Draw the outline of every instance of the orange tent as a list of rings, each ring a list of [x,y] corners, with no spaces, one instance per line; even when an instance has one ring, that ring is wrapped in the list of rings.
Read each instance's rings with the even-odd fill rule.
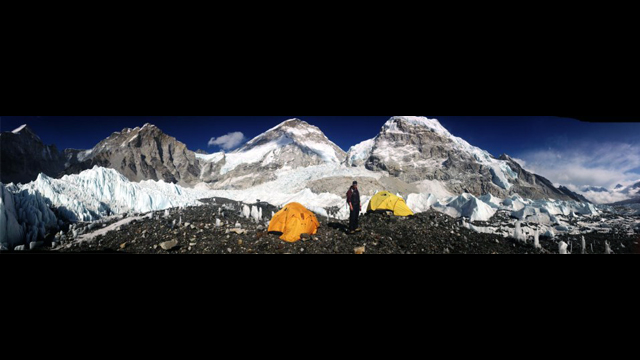
[[[269,224],[268,232],[271,233],[281,234],[280,239],[281,239],[287,242],[295,242],[301,239],[301,234],[307,234],[312,235],[316,234],[319,226],[319,223],[314,213],[313,213],[300,204],[295,202],[288,204],[274,215]]]

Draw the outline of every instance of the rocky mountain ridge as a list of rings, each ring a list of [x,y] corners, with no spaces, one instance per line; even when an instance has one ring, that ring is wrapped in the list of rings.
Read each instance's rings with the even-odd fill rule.
[[[504,155],[497,159],[487,152],[471,145],[462,139],[454,136],[436,120],[419,117],[396,116],[384,124],[378,136],[354,146],[346,153],[327,138],[320,129],[299,119],[290,119],[257,136],[233,152],[208,154],[203,151],[193,152],[182,143],[151,124],[115,132],[89,150],[68,149],[61,153],[54,147],[46,147],[28,127],[22,127],[18,133],[3,133],[3,183],[15,181],[15,174],[23,171],[22,181],[34,181],[40,171],[55,178],[65,174],[76,174],[96,166],[116,169],[131,181],[158,180],[190,187],[203,182],[215,189],[246,189],[275,179],[277,170],[301,168],[326,164],[334,166],[358,167],[377,174],[373,183],[403,194],[425,189],[425,184],[439,183],[443,193],[459,194],[468,193],[478,196],[488,194],[504,198],[514,194],[533,199],[587,200],[567,189],[557,189],[545,178],[528,172],[509,156]],[[11,149],[4,150],[12,135],[24,137],[22,149],[30,147],[45,155],[41,161],[32,161],[35,153],[29,156]],[[318,187],[340,193],[347,178],[337,177],[322,180],[310,179]]]

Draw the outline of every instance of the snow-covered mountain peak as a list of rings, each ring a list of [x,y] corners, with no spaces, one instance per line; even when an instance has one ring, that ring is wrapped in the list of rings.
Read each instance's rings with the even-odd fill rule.
[[[385,123],[376,137],[351,147],[346,157],[345,164],[352,167],[364,166],[368,170],[386,172],[390,175],[408,183],[416,183],[438,181],[446,183],[450,193],[468,193],[478,196],[486,194],[497,196],[506,196],[518,192],[533,198],[552,198],[569,199],[570,196],[561,192],[545,179],[525,171],[517,162],[506,154],[497,159],[488,152],[470,144],[462,138],[454,136],[436,119],[414,116],[394,116]]]
[[[0,175],[0,181],[7,183],[26,183],[35,180],[41,171],[54,177],[64,170],[64,154],[58,151],[55,145],[45,145],[40,138],[28,125],[24,124],[14,130],[1,133],[2,139],[0,142],[2,157]]]
[[[32,137],[40,141],[41,141],[39,137],[27,124],[24,124],[11,131],[13,134]]]
[[[470,144],[462,138],[454,136],[436,119],[430,119],[425,117],[411,116],[395,116],[386,122],[381,131],[379,137],[404,138],[409,137],[413,139],[408,141],[412,144],[417,142],[419,146],[426,141],[433,143],[439,143],[443,146],[465,154],[469,156],[479,163],[485,164],[496,162],[496,158],[486,151]]]
[[[452,137],[451,133],[445,128],[443,127],[437,119],[430,119],[425,117],[413,116],[394,116],[384,124],[383,131],[392,132],[407,132],[407,126],[411,127],[416,126],[420,128],[425,128],[442,136],[447,137]]]
[[[329,140],[319,128],[299,119],[290,119],[283,122],[252,139],[240,148],[227,155],[227,162],[235,165],[227,166],[223,171],[228,171],[238,163],[253,163],[260,162],[264,165],[274,162],[278,162],[280,155],[290,154],[293,148],[297,148],[301,156],[315,158],[319,161],[312,161],[314,165],[322,163],[342,163],[346,153],[334,143]],[[238,158],[239,162],[235,161],[233,157]],[[285,162],[291,162],[293,158]]]
[[[290,119],[279,124],[254,138],[238,149],[229,153],[220,152],[208,155],[200,154],[195,155],[202,165],[201,177],[205,182],[213,183],[222,188],[242,188],[263,183],[275,179],[274,170],[283,169],[294,169],[326,164],[331,164],[337,166],[343,164],[346,154],[341,148],[327,138],[323,132],[317,127],[299,119]]]
[[[13,130],[12,133],[16,134],[18,133],[27,127],[27,126],[28,125],[24,124],[19,127]]]
[[[175,138],[165,133],[157,126],[147,123],[141,127],[125,128],[118,132],[114,132],[108,137],[89,150],[78,152],[71,160],[72,165],[67,168],[66,173],[78,173],[86,169],[90,169],[96,166],[115,169],[131,181],[152,180],[159,180],[186,185],[195,183],[198,179],[199,171],[195,155],[187,149],[186,145]]]
[[[304,142],[305,138],[314,138],[329,142],[330,142],[319,128],[299,119],[296,118],[285,121],[257,136],[248,142],[241,148],[236,151],[241,152],[253,146],[257,146],[269,141],[283,137],[285,137],[295,142]]]

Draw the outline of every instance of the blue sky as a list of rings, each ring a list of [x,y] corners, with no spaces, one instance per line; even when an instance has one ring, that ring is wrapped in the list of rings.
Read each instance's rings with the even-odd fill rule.
[[[617,182],[628,183],[640,178],[640,123],[587,123],[571,119],[543,116],[426,116],[438,119],[451,133],[497,156],[504,153],[521,160],[524,167],[547,177],[555,183],[579,186],[585,185],[612,186]],[[332,141],[345,150],[361,141],[372,138],[378,133],[381,127],[391,116],[22,116],[1,116],[0,129],[8,132],[26,122],[47,144],[56,144],[59,149],[70,148],[88,149],[114,132],[127,127],[134,128],[148,122],[154,124],[170,135],[185,143],[192,150],[202,149],[209,152],[220,151],[219,146],[208,146],[209,141],[235,132],[241,132],[246,141],[285,120],[296,117],[319,127]]]

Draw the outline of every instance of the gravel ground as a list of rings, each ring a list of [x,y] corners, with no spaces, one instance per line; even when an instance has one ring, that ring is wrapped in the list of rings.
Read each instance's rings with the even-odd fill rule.
[[[372,254],[551,254],[559,252],[558,241],[565,241],[573,254],[581,254],[581,236],[561,236],[554,239],[540,238],[541,249],[535,249],[531,241],[526,243],[492,234],[480,234],[460,226],[462,221],[432,210],[405,219],[384,214],[368,214],[360,218],[362,232],[350,235],[345,232],[347,222],[318,217],[321,225],[317,234],[293,243],[287,243],[266,232],[266,222],[277,209],[269,204],[252,204],[263,208],[264,222],[258,223],[241,215],[242,205],[234,201],[218,198],[205,200],[206,205],[181,209],[171,209],[167,217],[163,211],[121,226],[119,231],[112,231],[88,241],[68,241],[61,246],[39,251],[162,254],[351,254],[357,253]],[[613,228],[611,234],[584,233],[587,253],[605,254],[605,240],[609,243],[613,253],[640,253],[640,234],[629,235],[627,230]],[[221,225],[216,227],[216,219],[220,219]]]

